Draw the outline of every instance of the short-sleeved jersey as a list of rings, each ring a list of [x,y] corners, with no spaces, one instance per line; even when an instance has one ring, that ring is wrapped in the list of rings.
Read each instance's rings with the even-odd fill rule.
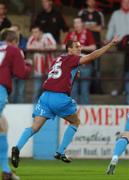
[[[57,92],[65,93],[69,95],[70,95],[74,78],[75,78],[77,73],[79,64],[80,56],[72,55],[62,55],[58,57],[53,63],[48,74],[48,79],[44,82],[43,87],[44,90],[52,91]]]
[[[28,76],[31,71],[32,67],[30,64],[26,64],[22,55],[20,49],[14,46],[1,43],[0,46],[0,85],[1,85],[5,86],[8,92],[10,93],[12,89],[12,79],[13,77],[17,77],[23,79],[24,79]]]

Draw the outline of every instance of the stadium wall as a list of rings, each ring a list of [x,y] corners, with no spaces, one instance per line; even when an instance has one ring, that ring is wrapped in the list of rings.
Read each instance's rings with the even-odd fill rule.
[[[67,154],[74,158],[107,158],[111,157],[115,140],[115,139],[119,137],[121,131],[125,130],[124,129],[127,114],[129,111],[129,106],[100,106],[94,105],[96,106],[78,106],[78,113],[81,120],[81,124],[76,135],[73,140],[72,144],[68,147]],[[27,144],[21,152],[21,157],[33,157],[37,159],[53,159],[53,155],[55,152],[58,145],[62,138],[64,132],[68,125],[67,121],[60,120],[60,122],[57,118],[54,120],[49,120],[36,136],[34,138],[34,142],[32,137]],[[30,126],[32,122],[32,116],[31,118],[33,106],[28,104],[26,105],[7,105],[5,109],[4,113],[8,120],[9,124],[9,131],[8,135],[9,139],[9,147],[11,148],[17,141],[20,135],[24,128]],[[123,156],[123,158],[129,158],[129,147],[126,152]],[[10,148],[9,153],[10,155]]]

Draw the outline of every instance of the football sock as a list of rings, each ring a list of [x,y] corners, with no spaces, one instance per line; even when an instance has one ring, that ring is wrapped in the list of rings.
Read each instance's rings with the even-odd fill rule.
[[[116,141],[116,142],[113,155],[115,156],[119,156],[118,157],[125,151],[126,147],[128,144],[128,140],[126,138],[122,137],[120,138]]]
[[[75,133],[76,133],[77,129],[77,127],[72,125],[69,125],[64,134],[64,136],[62,142],[59,147],[57,151],[59,153],[64,154],[65,149],[66,149],[71,142]]]
[[[28,140],[34,133],[32,129],[33,128],[26,128],[22,134],[16,146],[17,146],[19,150],[21,150]]]
[[[2,171],[5,172],[10,173],[11,172],[8,161],[8,147],[7,134],[1,133],[0,134],[0,166],[2,167]]]

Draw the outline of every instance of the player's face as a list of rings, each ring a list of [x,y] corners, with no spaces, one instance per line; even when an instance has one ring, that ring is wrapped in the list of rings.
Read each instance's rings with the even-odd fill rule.
[[[53,1],[52,3],[52,0],[42,0],[42,5],[43,9],[47,10],[46,11],[50,9],[51,9]]]
[[[72,48],[70,48],[71,54],[78,55],[82,54],[81,53],[81,44],[78,42],[74,42]]]
[[[42,33],[39,28],[35,28],[33,29],[32,30],[32,36],[37,40],[39,40],[41,38],[42,34]]]
[[[0,15],[5,15],[5,10],[6,12],[5,7],[3,4],[0,4]]]
[[[121,5],[122,9],[127,10],[129,10],[129,0],[122,0],[121,3]]]
[[[74,19],[74,28],[77,32],[78,31],[82,30],[83,26],[83,22],[82,22],[81,18],[78,18]]]
[[[86,3],[89,7],[94,8],[96,3],[95,0],[87,0]]]

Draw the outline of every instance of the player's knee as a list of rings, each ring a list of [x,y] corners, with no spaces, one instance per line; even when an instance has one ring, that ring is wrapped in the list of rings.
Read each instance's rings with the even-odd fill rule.
[[[123,137],[127,139],[129,143],[129,132],[127,131],[123,131],[125,132],[121,133],[121,137]]]
[[[7,133],[8,129],[8,124],[5,117],[1,116],[0,119],[0,132],[3,133]]]
[[[34,133],[38,132],[40,129],[44,124],[46,120],[47,119],[39,116],[36,116],[34,119],[34,121],[32,127]]]
[[[34,133],[38,132],[40,128],[41,127],[35,126],[32,125],[32,129]]]
[[[80,119],[78,117],[77,122],[78,127],[80,124]]]
[[[32,129],[34,133],[38,132],[42,126],[38,123],[33,123],[32,125]]]
[[[77,126],[77,128],[80,124],[80,119],[78,118],[70,124]]]

